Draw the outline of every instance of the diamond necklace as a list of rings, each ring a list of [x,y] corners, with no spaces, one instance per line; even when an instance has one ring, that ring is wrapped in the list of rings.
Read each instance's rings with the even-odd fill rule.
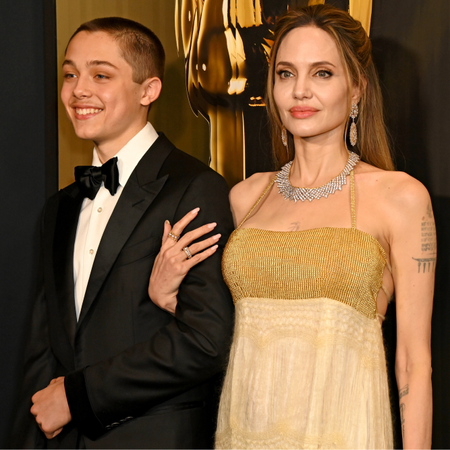
[[[289,177],[290,171],[293,161],[289,162],[282,167],[276,178],[275,183],[277,183],[279,189],[279,193],[283,195],[285,199],[292,200],[296,202],[299,200],[304,201],[306,200],[311,201],[314,199],[319,199],[323,197],[327,198],[331,194],[335,193],[337,190],[341,190],[346,183],[346,178],[353,168],[361,158],[355,153],[349,151],[349,157],[346,165],[341,173],[330,181],[322,186],[313,188],[295,187],[290,184]]]

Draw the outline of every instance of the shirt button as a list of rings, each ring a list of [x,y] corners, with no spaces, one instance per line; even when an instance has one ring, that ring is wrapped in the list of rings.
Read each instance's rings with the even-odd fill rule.
[[[102,207],[99,207],[97,210],[98,213],[101,213],[102,211]]]
[[[94,251],[93,249],[90,249],[89,252],[91,255],[95,252]]]

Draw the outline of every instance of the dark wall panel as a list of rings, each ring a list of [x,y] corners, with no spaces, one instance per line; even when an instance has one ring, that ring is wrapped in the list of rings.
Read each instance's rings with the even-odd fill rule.
[[[433,430],[433,448],[450,448],[449,410],[450,406],[450,391],[447,381],[450,375],[450,328],[448,324],[450,317],[450,291],[449,276],[450,242],[448,228],[450,217],[450,153],[448,149],[450,138],[450,86],[448,79],[450,68],[450,2],[446,0],[415,1],[407,0],[374,0],[371,33],[375,62],[380,74],[384,97],[387,123],[392,139],[398,169],[405,171],[425,184],[431,194],[436,221],[438,244],[438,257],[432,331],[434,425]],[[390,336],[387,346],[395,344],[395,325],[392,320],[385,325],[390,329],[386,336]],[[393,368],[393,349],[389,349],[391,358],[391,368]],[[397,420],[397,432],[401,425]]]
[[[0,446],[4,447],[14,401],[14,394],[19,376],[18,366],[21,343],[27,318],[28,305],[34,288],[38,239],[38,226],[39,216],[47,194],[56,189],[57,166],[56,147],[55,83],[50,79],[55,72],[51,45],[46,59],[44,52],[45,42],[44,28],[49,36],[47,44],[55,45],[55,38],[51,39],[54,10],[51,2],[31,0],[8,0],[0,3],[0,53],[1,57],[0,84],[2,91],[2,106],[0,110],[0,135],[1,157],[0,172],[1,188],[0,205],[1,217],[0,224],[1,260],[0,283],[1,287],[0,306]],[[50,13],[44,14],[44,5]]]

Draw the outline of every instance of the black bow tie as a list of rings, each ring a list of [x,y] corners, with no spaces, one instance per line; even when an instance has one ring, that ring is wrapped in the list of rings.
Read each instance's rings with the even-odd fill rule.
[[[118,157],[114,157],[100,167],[92,166],[79,166],[75,167],[75,179],[83,195],[91,200],[94,199],[103,181],[105,186],[109,191],[111,195],[115,194],[119,185],[119,174],[117,164]]]

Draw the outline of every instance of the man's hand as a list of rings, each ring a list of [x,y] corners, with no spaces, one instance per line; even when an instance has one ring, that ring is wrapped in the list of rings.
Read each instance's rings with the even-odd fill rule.
[[[58,435],[62,430],[64,426],[72,420],[71,415],[66,396],[64,384],[64,376],[59,378],[53,379],[47,387],[35,393],[32,398],[33,405],[30,411],[35,417],[36,422],[44,433],[47,439],[51,439]]]

